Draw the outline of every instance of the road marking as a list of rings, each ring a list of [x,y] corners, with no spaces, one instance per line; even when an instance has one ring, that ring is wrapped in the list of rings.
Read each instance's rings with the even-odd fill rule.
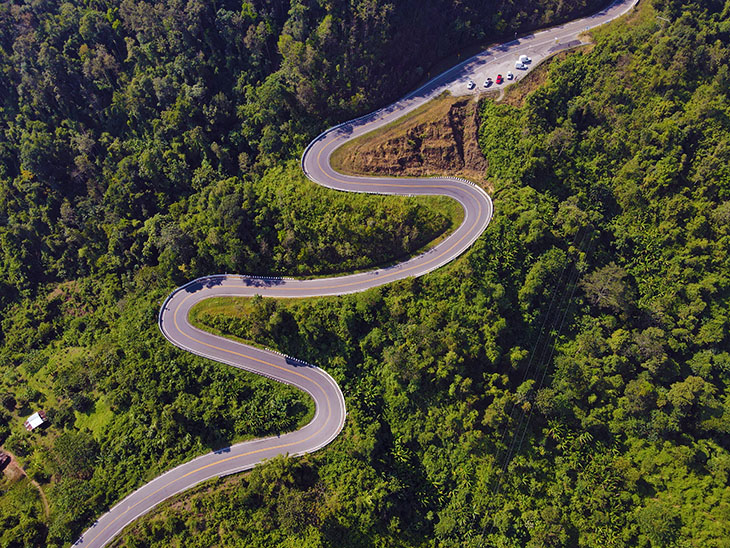
[[[331,180],[342,184],[356,186],[366,185],[371,187],[390,188],[426,189],[434,191],[433,194],[444,194],[438,193],[439,187],[433,184],[419,184],[418,179],[413,179],[411,183],[400,183],[370,182],[353,177],[354,180],[345,180],[329,174],[322,168],[321,157],[322,153],[327,151],[327,161],[334,149],[334,145],[343,140],[343,135],[333,133],[336,129],[349,126],[353,128],[353,132],[367,133],[366,129],[373,125],[381,126],[399,118],[416,108],[425,101],[430,99],[444,88],[454,85],[446,80],[454,73],[463,70],[469,69],[469,63],[474,63],[481,60],[482,53],[472,57],[430,80],[425,84],[398,101],[373,113],[366,115],[355,120],[341,124],[328,130],[316,138],[306,149],[301,162],[303,168],[305,168],[307,150],[323,137],[331,134],[331,140],[322,147],[317,155],[317,166],[325,176]],[[174,325],[178,333],[203,346],[211,348],[227,354],[235,355],[277,369],[282,370],[310,381],[324,393],[328,412],[326,419],[316,432],[301,440],[280,444],[276,446],[251,450],[238,455],[233,455],[198,467],[173,480],[169,481],[149,495],[131,505],[102,529],[99,533],[90,540],[89,544],[93,543],[103,533],[129,511],[146,501],[171,485],[198,472],[219,464],[232,461],[239,458],[269,451],[276,451],[304,443],[316,436],[328,425],[332,416],[332,407],[330,399],[326,391],[316,380],[291,369],[251,356],[201,341],[182,331],[177,322],[177,313],[183,305],[192,294],[190,294],[179,304],[173,313]],[[466,231],[457,241],[442,253],[428,260],[418,262],[425,254],[400,264],[403,265],[416,260],[416,264],[386,273],[381,269],[353,276],[362,276],[372,274],[378,274],[378,285],[383,285],[386,281],[380,282],[396,276],[401,276],[405,278],[404,274],[418,268],[423,268],[422,275],[441,265],[431,268],[427,268],[456,248],[477,229],[483,211],[481,198],[486,197],[485,203],[490,206],[479,234],[486,228],[493,214],[493,206],[490,197],[479,187],[459,178],[450,178],[444,177],[439,184],[446,189],[457,189],[466,190],[466,195],[471,199],[475,199],[480,210],[476,220],[467,228],[469,217],[469,212],[464,202],[461,202],[465,212],[465,217],[461,225],[455,230],[453,234],[439,245],[444,245],[462,229]],[[173,312],[165,306],[179,291],[195,282],[204,279],[200,278],[179,288],[168,297],[161,311],[158,319],[160,327],[163,333],[170,341],[184,349],[212,359],[217,359],[200,351],[194,351],[169,336],[162,325],[162,317],[165,311]],[[536,44],[532,43],[538,39],[537,35],[550,30],[539,33],[519,44],[509,47],[502,56],[496,57],[495,61],[500,61],[513,54],[511,51],[513,47],[521,47],[538,48],[550,43],[551,39]],[[613,7],[625,3],[619,0],[595,15],[574,23],[572,27],[568,24],[564,28],[565,32],[557,33],[560,40],[573,35],[575,31],[567,32],[568,30],[583,21],[590,21],[592,17],[605,16]],[[344,405],[344,397],[335,380],[326,371],[316,368],[320,375],[337,389],[338,399],[342,405],[343,414],[338,429],[338,433],[343,426],[346,413]],[[315,290],[334,289],[357,286],[359,284],[365,284],[373,278],[347,283],[336,283],[332,285],[320,286]],[[636,0],[628,1],[627,9],[622,9],[608,20],[597,24],[592,24],[591,28],[598,26],[625,14],[635,5]],[[305,292],[308,288],[280,288],[280,290]],[[250,288],[246,285],[226,284],[226,287],[239,288]],[[147,485],[162,478],[176,469],[172,469],[158,477]],[[120,529],[132,522],[137,517],[133,517],[119,528]],[[132,497],[146,486],[142,486],[137,490],[126,498]],[[309,425],[313,424],[318,416],[318,409]],[[348,137],[344,138],[344,142],[357,136],[353,134]],[[357,123],[362,120],[368,120],[362,125],[357,127]],[[87,532],[96,527],[98,523],[97,520]],[[210,458],[210,454],[195,459]],[[175,493],[185,490],[188,487],[184,486]],[[245,347],[242,343],[233,342],[233,344]],[[455,180],[463,181],[463,184],[455,184]],[[226,281],[230,278],[225,275],[222,280]],[[335,438],[324,441],[325,445]],[[75,544],[84,539],[82,535]],[[492,55],[491,51],[487,51],[485,55]],[[398,192],[392,192],[389,194],[403,194]],[[523,75],[519,74],[515,78],[518,79]],[[207,334],[212,337],[219,338],[215,335]],[[286,435],[293,435],[300,430]],[[304,169],[306,175],[309,176],[308,171]],[[144,511],[147,512],[154,504]],[[421,97],[415,97],[421,92]],[[452,257],[456,258],[461,252]],[[251,277],[255,279],[264,279],[262,278]],[[345,189],[351,191],[358,191],[351,189]],[[206,279],[216,278],[211,276]],[[306,391],[307,388],[299,387]],[[270,288],[273,292],[276,288]],[[474,185],[475,189],[469,188]],[[188,464],[195,461],[188,461]],[[224,471],[225,474],[231,471]],[[261,440],[251,440],[256,442]],[[115,533],[109,539],[114,537]],[[466,250],[467,246],[462,251]]]
[[[244,457],[268,451],[274,451],[294,446],[308,441],[319,434],[329,422],[331,415],[331,407],[329,397],[324,389],[317,381],[299,373],[266,361],[234,351],[226,349],[200,341],[180,330],[177,321],[177,313],[181,306],[194,294],[190,293],[177,307],[173,316],[175,326],[180,334],[202,345],[227,353],[264,364],[298,376],[311,382],[321,390],[326,399],[328,412],[327,417],[318,430],[306,438],[292,442],[275,446],[262,448],[224,458],[199,467],[165,484],[139,501],[133,504],[108,524],[95,536],[88,542],[92,543],[112,525],[129,511],[171,485],[196,473],[216,465]]]

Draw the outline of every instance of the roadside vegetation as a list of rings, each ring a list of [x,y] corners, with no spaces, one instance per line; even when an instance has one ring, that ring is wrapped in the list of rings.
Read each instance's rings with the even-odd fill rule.
[[[341,194],[317,188],[300,175],[297,160],[306,143],[322,129],[401,96],[440,58],[465,45],[567,18],[597,8],[599,0],[462,2],[458,11],[449,0],[396,2],[186,1],[105,0],[86,3],[0,1],[0,444],[16,453],[24,469],[48,494],[51,512],[48,518],[25,481],[0,485],[1,546],[56,546],[68,544],[108,506],[161,471],[203,452],[241,439],[295,428],[311,414],[310,401],[292,389],[181,353],[163,340],[154,324],[161,299],[177,284],[211,272],[314,275],[366,268],[410,255],[454,225],[459,213],[443,200],[369,197]],[[48,425],[30,434],[23,429],[23,419],[39,408],[48,412]]]
[[[497,213],[485,235],[463,259],[422,279],[406,280],[361,294],[328,299],[219,301],[198,317],[202,323],[244,338],[252,338],[327,368],[343,386],[349,413],[345,431],[327,450],[303,459],[279,459],[223,486],[214,483],[205,491],[166,505],[131,527],[117,545],[164,545],[331,546],[570,546],[607,547],[726,546],[730,533],[730,400],[727,395],[730,382],[730,75],[728,71],[730,3],[643,1],[635,14],[594,33],[596,46],[551,62],[544,83],[525,96],[523,107],[483,101],[480,136]]]

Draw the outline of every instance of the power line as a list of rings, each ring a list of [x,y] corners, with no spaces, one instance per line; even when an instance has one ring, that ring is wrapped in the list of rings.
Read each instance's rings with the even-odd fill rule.
[[[574,272],[570,274],[568,282],[564,287],[564,291],[560,292],[553,290],[551,302],[542,324],[540,332],[534,346],[528,366],[523,377],[523,383],[526,380],[534,357],[539,347],[544,329],[557,294],[562,293],[559,302],[563,302],[568,295],[568,300],[563,310],[562,319],[558,313],[552,321],[552,326],[542,348],[541,356],[537,363],[536,367],[543,363],[543,372],[536,392],[541,389],[547,376],[548,369],[556,347],[549,342],[553,338],[557,341],[563,328],[577,284],[577,279],[580,274],[576,267]],[[490,495],[490,501],[499,494],[503,480],[506,476],[508,467],[513,455],[520,451],[528,429],[534,407],[531,407],[527,414],[523,413],[516,429],[503,464],[499,469],[496,486]],[[582,250],[586,237],[591,233],[590,229],[586,226],[578,249]],[[549,334],[558,324],[558,318],[560,318],[560,325],[554,337]],[[566,263],[559,279],[563,278],[565,271],[570,263]],[[482,542],[485,538],[486,522],[482,530]],[[549,347],[550,353],[546,361],[544,357]],[[489,534],[495,529],[493,519]],[[520,440],[515,451],[515,446],[518,436],[520,436]],[[509,420],[505,426],[505,436],[509,424]],[[516,400],[512,408],[513,412],[517,405]],[[512,412],[508,419],[512,420]],[[522,429],[523,421],[526,426]],[[504,443],[504,435],[501,443]]]
[[[524,371],[522,379],[522,384],[526,381],[530,373],[534,359],[540,344],[547,323],[559,292],[556,287],[551,293],[551,299],[546,313],[544,314],[541,326],[532,348],[527,366]],[[501,439],[496,446],[497,450],[494,462],[498,464],[501,459],[502,447],[504,446],[510,424],[514,421],[513,416],[517,407],[516,401],[513,401],[504,426]],[[573,246],[577,243],[580,237],[580,243],[579,248],[581,248],[587,234],[587,230],[582,233],[578,232],[573,242]],[[557,280],[562,280],[570,262],[566,261]],[[490,489],[491,492],[496,494],[499,489],[499,481],[495,489]],[[509,462],[509,454],[505,461],[504,468],[506,468]],[[482,531],[482,538],[486,527],[486,523]],[[472,524],[476,517],[476,513],[472,518]],[[511,448],[514,441],[510,443]],[[504,467],[499,466],[500,470]]]

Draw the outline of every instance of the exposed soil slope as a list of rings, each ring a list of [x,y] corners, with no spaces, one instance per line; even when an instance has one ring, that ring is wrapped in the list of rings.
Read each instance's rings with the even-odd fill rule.
[[[410,176],[452,174],[456,173],[481,182],[487,165],[478,143],[479,116],[478,102],[472,98],[443,95],[417,110],[396,126],[388,126],[351,142],[337,150],[332,157],[332,166],[344,173]]]
[[[477,97],[456,97],[445,94],[406,116],[399,125],[390,125],[353,140],[335,151],[331,159],[332,166],[342,173],[361,175],[424,176],[450,174],[457,174],[482,183],[488,163],[478,145],[479,111],[480,100],[495,100],[519,107],[523,105],[526,96],[545,82],[551,64],[579,51],[587,51],[591,46],[577,50],[562,52],[547,60],[522,80],[503,89],[488,92]]]

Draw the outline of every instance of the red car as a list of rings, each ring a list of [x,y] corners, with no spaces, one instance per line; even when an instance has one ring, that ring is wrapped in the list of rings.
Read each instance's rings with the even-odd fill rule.
[[[502,84],[504,80],[501,74],[499,74],[496,79],[496,84]]]

